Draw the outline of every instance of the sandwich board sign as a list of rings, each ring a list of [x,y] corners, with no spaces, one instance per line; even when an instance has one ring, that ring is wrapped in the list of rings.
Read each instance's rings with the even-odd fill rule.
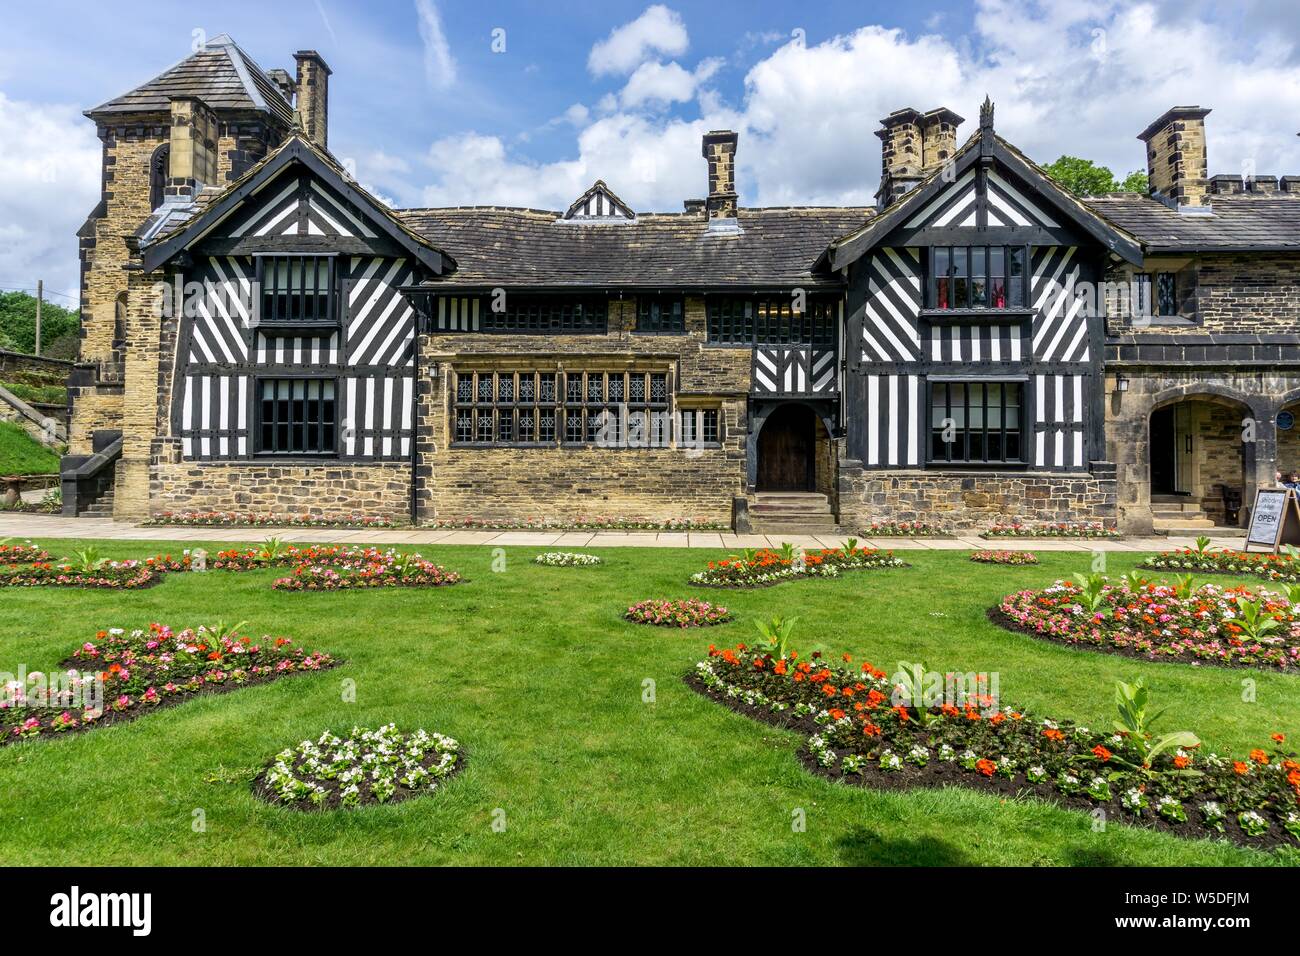
[[[1264,546],[1275,552],[1281,544],[1300,545],[1300,504],[1294,491],[1286,488],[1258,489],[1247,535],[1246,550],[1253,544]]]

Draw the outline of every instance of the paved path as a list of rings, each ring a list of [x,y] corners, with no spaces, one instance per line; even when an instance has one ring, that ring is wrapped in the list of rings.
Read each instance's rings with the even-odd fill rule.
[[[0,514],[0,538],[40,539],[71,538],[116,541],[204,541],[259,542],[273,535],[287,542],[412,545],[417,544],[515,546],[695,548],[725,550],[774,546],[787,542],[804,547],[833,547],[842,544],[846,535],[738,535],[728,532],[582,531],[477,531],[399,528],[364,530],[329,528],[269,528],[141,526],[105,518],[69,518],[42,515]],[[1020,539],[981,539],[975,534],[965,534],[952,538],[859,538],[862,544],[897,550],[950,550],[991,549],[1088,552],[1096,550],[1138,552],[1161,551],[1192,544],[1193,538],[1171,537],[1133,538],[1118,540]],[[1240,549],[1244,538],[1213,538],[1215,546]]]

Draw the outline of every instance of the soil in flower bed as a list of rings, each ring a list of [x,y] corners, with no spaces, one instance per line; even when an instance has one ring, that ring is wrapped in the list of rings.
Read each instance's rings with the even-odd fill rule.
[[[973,552],[970,556],[970,560],[977,563],[1008,565],[1021,566],[1039,564],[1038,559],[1032,552],[1024,551],[1000,550],[982,550]]]
[[[348,809],[395,802],[431,793],[465,767],[464,750],[456,739],[421,729],[404,735],[391,724],[372,731],[354,727],[344,739],[326,731],[316,741],[306,740],[279,753],[253,781],[252,794],[266,802],[301,811]]]
[[[1027,525],[1019,523],[997,524],[981,533],[980,537],[987,539],[998,538],[1070,538],[1093,539],[1118,539],[1123,536],[1116,529],[1107,527],[1100,523],[1062,523]]]
[[[733,615],[726,607],[692,598],[683,600],[646,600],[630,606],[624,614],[624,618],[634,623],[683,629],[694,627],[714,626],[733,620]]]
[[[1151,556],[1142,561],[1139,567],[1146,569],[1259,577],[1271,581],[1300,582],[1300,565],[1293,556],[1288,554],[1256,553],[1203,548],[1194,549],[1188,548]]]
[[[147,526],[220,527],[285,527],[332,528],[336,527],[380,529],[398,527],[391,518],[359,515],[293,515],[258,513],[216,512],[163,512],[152,516],[142,524]]]
[[[1294,672],[1300,665],[1300,609],[1278,595],[1241,587],[1225,589],[1209,583],[1198,588],[1145,582],[1137,586],[1126,580],[1115,583],[1093,582],[1087,585],[1060,581],[1045,589],[1021,591],[1007,596],[988,613],[991,621],[1003,628],[1071,646],[1145,660]],[[1091,611],[1091,591],[1096,593],[1097,607]]]
[[[746,589],[776,585],[785,581],[807,578],[835,578],[845,571],[908,567],[890,551],[856,547],[856,543],[848,543],[843,548],[809,550],[800,555],[788,547],[780,551],[767,548],[749,550],[721,561],[709,562],[708,568],[691,576],[690,583],[702,587]]]
[[[0,746],[29,739],[63,736],[127,721],[202,695],[222,693],[277,680],[297,673],[321,671],[343,663],[327,653],[297,647],[290,638],[266,636],[256,639],[203,627],[175,632],[166,625],[154,623],[146,630],[125,631],[119,628],[100,632],[59,665],[79,675],[77,679],[63,682],[63,689],[72,692],[72,699],[35,701],[29,673],[27,686],[15,683],[0,689]],[[104,682],[102,706],[92,707],[87,696],[76,691],[81,683],[101,675]]]
[[[866,787],[896,791],[952,785],[1004,796],[1034,795],[1062,807],[1090,811],[1101,808],[1107,821],[1164,831],[1187,838],[1226,838],[1236,844],[1263,850],[1300,844],[1300,764],[1295,753],[1280,749],[1286,738],[1279,733],[1268,750],[1254,749],[1246,760],[1204,752],[1200,744],[1166,750],[1152,759],[1150,773],[1137,768],[1141,759],[1124,734],[1096,732],[1069,722],[1036,718],[978,695],[962,701],[915,708],[888,677],[868,664],[859,672],[830,666],[816,657],[805,662],[739,646],[733,651],[710,650],[710,657],[684,677],[689,688],[748,717],[807,735],[798,757],[808,769],[826,778]]]

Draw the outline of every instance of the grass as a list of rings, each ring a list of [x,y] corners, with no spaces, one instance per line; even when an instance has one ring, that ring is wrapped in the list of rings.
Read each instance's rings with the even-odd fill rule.
[[[24,382],[0,382],[0,386],[4,387],[17,397],[29,403],[65,404],[67,400],[67,387],[56,385],[35,385]]]
[[[58,474],[59,470],[59,456],[32,438],[21,426],[9,421],[0,421],[0,476],[19,475]]]
[[[493,572],[493,548],[432,546],[422,553],[466,575],[469,583],[435,590],[307,594],[271,592],[275,572],[172,575],[156,588],[141,592],[0,591],[0,670],[49,668],[96,629],[163,621],[179,627],[216,618],[251,621],[250,632],[287,634],[348,660],[335,670],[191,702],[114,728],[0,748],[0,859],[12,864],[732,864],[1261,865],[1300,860],[1113,825],[1096,834],[1088,817],[1031,800],[1007,801],[962,789],[886,794],[822,781],[797,764],[798,736],[751,721],[690,692],[680,680],[711,643],[751,639],[753,618],[779,613],[799,616],[797,647],[849,653],[889,669],[900,659],[960,670],[997,670],[1006,702],[1103,727],[1110,720],[1114,680],[1145,675],[1171,729],[1194,729],[1212,747],[1243,751],[1278,731],[1300,734],[1300,676],[1138,662],[1049,644],[990,625],[984,611],[1005,593],[1089,569],[1090,554],[1042,552],[1040,567],[974,566],[964,552],[908,551],[909,569],[858,572],[752,591],[702,591],[683,584],[713,553],[699,550],[601,549],[604,565],[580,570],[534,566],[530,559],[545,548],[508,548],[505,571]],[[267,807],[250,795],[246,778],[280,749],[307,736],[387,722],[451,734],[467,748],[467,769],[434,796],[356,812],[314,815]],[[727,604],[741,620],[721,627],[685,632],[628,624],[619,615],[637,599],[694,596]],[[142,556],[179,545],[100,543],[109,557]],[[1109,572],[1127,571],[1143,556],[1111,553]],[[42,542],[55,555],[69,553],[82,542]],[[791,831],[796,809],[806,814],[806,832]],[[1255,703],[1242,701],[1246,678],[1255,682]],[[343,700],[347,680],[355,681],[355,703]],[[201,809],[206,831],[191,828]],[[642,701],[651,680],[654,703]]]

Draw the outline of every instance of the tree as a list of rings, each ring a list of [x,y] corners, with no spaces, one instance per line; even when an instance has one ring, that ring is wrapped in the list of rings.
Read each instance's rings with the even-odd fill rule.
[[[1076,196],[1085,197],[1118,191],[1147,193],[1147,178],[1145,172],[1139,171],[1132,172],[1121,182],[1117,180],[1113,173],[1108,167],[1096,165],[1092,160],[1064,155],[1045,168],[1048,174],[1058,183]]]
[[[0,292],[0,347],[29,354],[35,350],[35,322],[36,298],[24,292]],[[77,311],[69,310],[45,300],[42,306],[42,353],[46,351],[45,346],[61,341],[60,351],[67,353],[66,343],[69,336],[77,336],[81,319]]]

